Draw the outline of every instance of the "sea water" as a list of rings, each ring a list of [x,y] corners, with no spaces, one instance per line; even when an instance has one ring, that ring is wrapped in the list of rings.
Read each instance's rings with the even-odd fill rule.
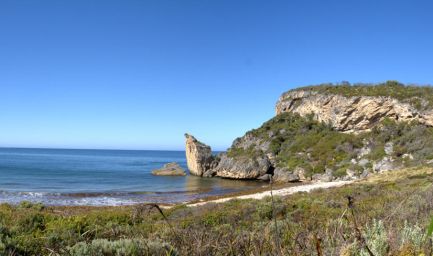
[[[216,178],[202,178],[194,176],[152,176],[151,171],[169,162],[176,162],[187,170],[185,152],[181,151],[122,150],[92,150],[70,149],[35,149],[13,148],[0,148],[0,203],[7,203],[16,204],[22,201],[40,202],[49,205],[125,205],[149,202],[162,203],[175,203],[261,187],[264,183],[252,181],[240,181]]]

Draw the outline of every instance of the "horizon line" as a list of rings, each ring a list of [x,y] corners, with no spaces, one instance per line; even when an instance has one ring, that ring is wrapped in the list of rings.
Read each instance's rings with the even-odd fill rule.
[[[58,147],[60,148],[54,147],[16,147],[4,146],[0,146],[0,149],[36,149],[57,150],[97,150],[118,151],[168,151],[181,152],[185,152],[185,150],[175,149],[128,149],[104,148],[68,148]],[[224,152],[227,150],[212,150],[212,152]]]

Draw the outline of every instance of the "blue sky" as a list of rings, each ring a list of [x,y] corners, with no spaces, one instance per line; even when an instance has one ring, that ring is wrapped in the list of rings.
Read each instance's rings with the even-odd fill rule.
[[[183,149],[185,132],[189,132],[219,150],[227,148],[233,139],[258,126],[274,115],[274,104],[282,92],[298,86],[327,82],[378,82],[393,79],[401,82],[427,84],[433,82],[433,1],[342,1],[293,1],[217,0],[93,1],[83,0],[65,1],[1,0],[0,5],[0,146],[27,147],[150,149]]]

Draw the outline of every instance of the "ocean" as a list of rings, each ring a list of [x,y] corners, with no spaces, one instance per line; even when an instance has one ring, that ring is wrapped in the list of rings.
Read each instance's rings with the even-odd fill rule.
[[[152,176],[151,171],[169,162],[177,162],[187,171],[185,151],[120,150],[91,150],[69,149],[36,149],[14,148],[0,148],[0,203],[7,203],[16,204],[22,201],[40,202],[46,205],[82,205],[103,206],[126,205],[149,202],[160,203],[177,203],[186,201],[262,187],[265,183],[254,181],[243,181],[214,178],[202,178],[194,176]]]

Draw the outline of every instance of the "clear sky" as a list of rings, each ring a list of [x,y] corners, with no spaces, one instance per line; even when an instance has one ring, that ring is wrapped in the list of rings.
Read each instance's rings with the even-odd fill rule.
[[[29,147],[149,149],[184,149],[184,132],[188,132],[219,150],[228,148],[233,139],[258,126],[274,115],[274,105],[280,94],[290,88],[317,83],[346,81],[355,82],[379,82],[392,79],[407,83],[433,83],[433,1],[361,0],[356,1],[256,0],[124,0],[112,1],[74,0],[67,1],[1,0],[0,5],[0,146]]]

